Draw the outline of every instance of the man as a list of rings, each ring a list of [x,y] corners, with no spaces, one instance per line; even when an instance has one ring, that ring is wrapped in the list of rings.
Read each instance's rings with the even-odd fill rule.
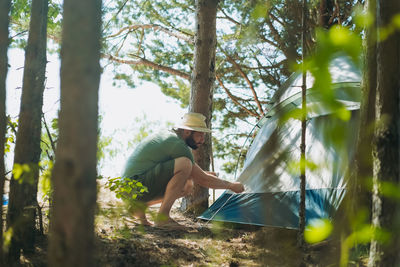
[[[196,113],[186,113],[182,119],[182,123],[174,129],[175,133],[160,135],[154,137],[146,140],[138,146],[128,160],[125,169],[123,176],[139,181],[148,188],[149,191],[138,197],[138,200],[145,203],[145,207],[156,204],[161,203],[158,215],[155,221],[157,226],[180,226],[170,216],[170,211],[176,199],[186,196],[192,192],[194,183],[198,184],[204,187],[216,189],[228,189],[236,193],[244,192],[244,187],[241,183],[224,181],[211,172],[205,172],[195,163],[191,149],[196,149],[204,143],[205,139],[205,134],[212,132],[206,127],[205,118],[202,114]],[[143,225],[153,225],[146,219],[145,208],[136,210],[134,214],[140,221]]]

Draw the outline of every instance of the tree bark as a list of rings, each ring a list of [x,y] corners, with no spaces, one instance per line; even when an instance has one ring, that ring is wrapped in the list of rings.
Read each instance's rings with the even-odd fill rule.
[[[27,164],[29,169],[23,173],[20,178],[13,176],[10,182],[10,192],[7,219],[7,229],[12,228],[13,233],[9,249],[9,259],[11,264],[18,262],[21,248],[26,252],[33,252],[35,239],[35,226],[37,199],[37,187],[39,172],[38,164],[40,159],[41,150],[40,146],[41,132],[41,120],[46,63],[47,19],[48,4],[47,0],[33,0],[32,3],[30,27],[25,57],[22,92],[19,117],[19,124],[16,139],[14,159],[14,164]]]
[[[400,32],[395,30],[388,37],[381,40],[377,43],[377,55],[376,59],[377,73],[376,108],[376,115],[377,127],[375,128],[373,154],[373,186],[372,209],[372,222],[375,227],[393,231],[390,242],[383,243],[375,239],[371,241],[370,251],[369,266],[399,266],[400,262],[399,253],[400,249],[400,245],[398,232],[400,228],[400,203],[395,199],[383,194],[382,190],[382,186],[389,183],[391,186],[399,188],[400,179],[399,174],[399,114],[400,68]],[[390,25],[394,16],[400,12],[400,1],[389,1],[377,0],[377,16],[378,36],[383,37],[383,27],[389,29],[388,25]]]
[[[368,221],[371,217],[371,212],[372,198],[371,191],[368,186],[369,179],[373,176],[372,157],[372,146],[375,122],[375,108],[377,79],[376,52],[377,41],[376,38],[376,24],[365,29],[366,36],[364,40],[364,68],[363,77],[361,85],[362,95],[360,106],[360,120],[358,130],[357,144],[354,158],[350,164],[347,186],[348,190],[343,202],[343,206],[345,210],[339,210],[337,223],[342,225],[336,229],[340,229],[341,234],[348,235],[356,229],[349,229],[349,222],[354,221],[361,212],[368,212]],[[376,0],[368,0],[365,4],[365,11],[375,15],[376,11]]]
[[[6,80],[8,68],[8,60],[7,53],[9,42],[9,32],[8,28],[9,24],[9,15],[11,3],[11,0],[0,0],[0,144],[5,144],[6,122],[7,124],[6,115]],[[4,145],[0,147],[0,195],[2,200],[4,190],[5,177],[4,154]],[[3,240],[3,209],[0,209],[0,240]],[[4,256],[3,253],[3,242],[0,242],[0,265],[3,265]]]
[[[54,191],[51,218],[49,248],[49,266],[95,266],[93,261],[94,243],[94,218],[96,199],[96,161],[98,121],[98,93],[100,77],[100,52],[101,0],[65,0],[63,5],[64,15],[61,52],[61,108],[59,118],[59,139],[56,150],[56,160],[52,176]]]
[[[364,72],[361,87],[362,93],[362,97],[360,109],[360,122],[356,155],[356,161],[354,167],[356,171],[355,184],[355,195],[357,198],[357,206],[352,210],[355,212],[361,208],[371,207],[371,195],[366,187],[368,179],[373,176],[372,161],[372,149],[373,133],[375,118],[375,110],[377,79],[377,71],[376,58],[377,54],[376,31],[376,25],[374,25],[366,30],[366,37],[364,43]],[[375,15],[376,11],[376,0],[368,0],[366,3],[366,10],[371,14]]]
[[[215,80],[215,62],[216,40],[216,17],[218,1],[214,0],[196,0],[196,32],[195,43],[194,66],[192,77],[192,81],[190,105],[189,109],[193,112],[197,112],[203,114],[206,118],[206,125],[211,128],[212,104],[213,91]],[[184,198],[183,204],[190,213],[199,214],[208,208],[208,196],[209,198],[208,188],[204,188],[195,184],[194,196]],[[212,152],[211,145],[211,135],[207,133],[205,144],[198,149],[194,151],[195,162],[204,170],[209,170],[210,164],[210,156]]]

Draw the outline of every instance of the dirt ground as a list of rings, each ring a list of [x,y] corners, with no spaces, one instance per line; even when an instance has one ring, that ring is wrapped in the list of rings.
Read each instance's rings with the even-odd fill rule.
[[[152,227],[144,227],[135,223],[132,218],[123,216],[119,219],[110,213],[99,216],[97,233],[98,259],[100,266],[336,266],[335,262],[338,258],[338,248],[331,242],[327,242],[310,247],[305,251],[300,250],[297,245],[297,231],[285,229],[264,227],[253,227],[229,224],[210,223],[182,214],[177,207],[172,210],[172,217],[186,228],[177,230]],[[113,222],[104,223],[111,218],[115,218]],[[108,213],[112,209],[106,209]]]
[[[178,230],[139,226],[126,217],[117,229],[103,225],[105,229],[99,229],[98,240],[98,257],[100,266],[299,266],[302,255],[296,248],[296,232],[287,230],[281,232],[276,236],[281,242],[271,241],[272,233],[277,234],[277,228],[273,231],[259,228],[245,229],[219,224],[208,224],[183,215],[178,209],[173,209],[173,216],[175,220],[186,228]],[[285,255],[280,254],[284,251]]]
[[[125,209],[122,204],[111,197],[101,197],[95,223],[96,239],[96,265],[101,267],[148,266],[270,266],[338,266],[335,262],[339,259],[338,246],[331,242],[327,242],[309,247],[306,251],[300,250],[297,245],[297,231],[285,229],[265,227],[253,227],[237,225],[206,222],[184,214],[175,205],[172,211],[172,217],[179,223],[186,227],[179,229],[165,229],[154,227],[138,225]],[[22,257],[23,266],[46,266],[46,238],[42,236],[39,240],[35,255],[27,258]],[[357,261],[349,266],[365,266]],[[150,210],[152,214],[156,213],[157,207]]]

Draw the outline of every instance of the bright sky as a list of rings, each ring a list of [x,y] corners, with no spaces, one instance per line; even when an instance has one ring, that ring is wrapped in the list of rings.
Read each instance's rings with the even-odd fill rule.
[[[103,175],[114,177],[119,176],[125,162],[126,158],[131,152],[126,150],[128,140],[134,136],[138,126],[135,127],[135,118],[142,118],[146,116],[147,120],[153,122],[157,121],[162,127],[167,122],[178,123],[180,119],[187,110],[181,108],[177,102],[163,95],[158,87],[150,83],[146,83],[134,89],[123,87],[116,88],[112,84],[112,76],[107,70],[103,73],[100,85],[99,98],[99,111],[102,116],[101,130],[103,135],[113,137],[113,146],[123,150],[117,156],[104,161],[101,171]],[[18,116],[22,82],[24,59],[24,52],[20,49],[10,49],[8,54],[10,67],[7,78],[7,113],[11,115],[14,119]],[[48,55],[48,57],[46,89],[44,95],[43,111],[47,122],[56,117],[59,106],[59,94],[60,82],[59,78],[60,62],[57,55]],[[9,155],[7,161],[8,169],[11,165],[13,156]]]

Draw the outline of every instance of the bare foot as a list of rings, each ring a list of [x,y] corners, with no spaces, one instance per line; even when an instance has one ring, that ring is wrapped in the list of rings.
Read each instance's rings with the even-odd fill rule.
[[[140,224],[146,226],[152,226],[153,224],[149,221],[147,220],[145,212],[141,210],[138,210],[134,212],[133,216],[137,219],[138,219]]]
[[[141,225],[146,226],[153,226],[153,223],[152,223],[145,218],[146,219],[139,219]]]
[[[154,226],[162,228],[177,229],[183,229],[187,228],[185,226],[180,224],[171,218],[169,216],[167,219],[161,220],[157,220],[154,225]]]

